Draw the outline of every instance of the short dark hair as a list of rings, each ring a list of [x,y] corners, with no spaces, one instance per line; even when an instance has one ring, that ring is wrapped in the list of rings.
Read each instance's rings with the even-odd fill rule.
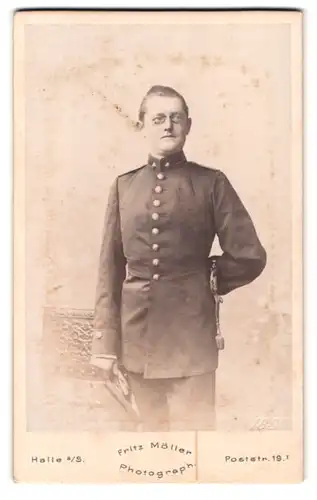
[[[146,110],[146,103],[147,99],[151,96],[157,96],[176,97],[180,99],[187,117],[189,116],[189,109],[184,97],[178,92],[174,88],[166,86],[160,85],[155,85],[150,88],[142,100],[139,110],[139,114],[138,116],[139,122],[143,123]]]

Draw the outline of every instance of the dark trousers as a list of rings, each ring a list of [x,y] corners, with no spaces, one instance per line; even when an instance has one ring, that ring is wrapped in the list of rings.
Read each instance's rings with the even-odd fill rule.
[[[201,375],[180,378],[162,379],[145,379],[142,374],[138,374],[129,372],[129,378],[130,382],[140,414],[142,422],[142,430],[146,431],[189,430],[215,430],[215,372]]]

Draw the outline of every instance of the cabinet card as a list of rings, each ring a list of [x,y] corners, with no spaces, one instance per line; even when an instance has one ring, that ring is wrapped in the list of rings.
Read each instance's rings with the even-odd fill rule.
[[[104,11],[19,11],[14,19],[14,474],[17,482],[290,483],[303,480],[302,386],[303,382],[302,268],[302,13],[298,11]]]

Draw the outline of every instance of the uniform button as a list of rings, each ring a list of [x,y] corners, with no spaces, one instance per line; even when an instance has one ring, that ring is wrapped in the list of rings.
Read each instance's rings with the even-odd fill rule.
[[[95,335],[94,335],[96,339],[101,339],[102,337],[102,333],[100,332],[96,332]]]
[[[163,173],[159,172],[157,175],[157,177],[159,180],[163,180],[165,177]]]
[[[154,280],[159,280],[160,276],[159,274],[154,274],[153,277]]]
[[[152,245],[152,249],[155,251],[157,251],[159,249],[159,245],[155,243]]]
[[[160,200],[155,199],[154,201],[153,199],[153,204],[155,207],[159,207],[161,204]]]
[[[154,266],[158,266],[160,261],[158,260],[160,259],[153,259],[152,262]]]
[[[159,218],[159,214],[157,213],[153,213],[152,216],[151,216],[153,220],[158,220]]]
[[[170,166],[170,163],[168,162],[166,162],[165,166],[168,167]]]
[[[157,228],[152,228],[152,234],[156,235],[159,234],[159,229]]]
[[[162,187],[158,185],[158,186],[155,187],[154,191],[157,193],[162,193]]]

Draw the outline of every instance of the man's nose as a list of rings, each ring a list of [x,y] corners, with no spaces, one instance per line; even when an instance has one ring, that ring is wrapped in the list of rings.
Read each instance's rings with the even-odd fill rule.
[[[171,130],[173,125],[172,118],[168,116],[165,121],[164,125],[164,129],[167,130]]]

